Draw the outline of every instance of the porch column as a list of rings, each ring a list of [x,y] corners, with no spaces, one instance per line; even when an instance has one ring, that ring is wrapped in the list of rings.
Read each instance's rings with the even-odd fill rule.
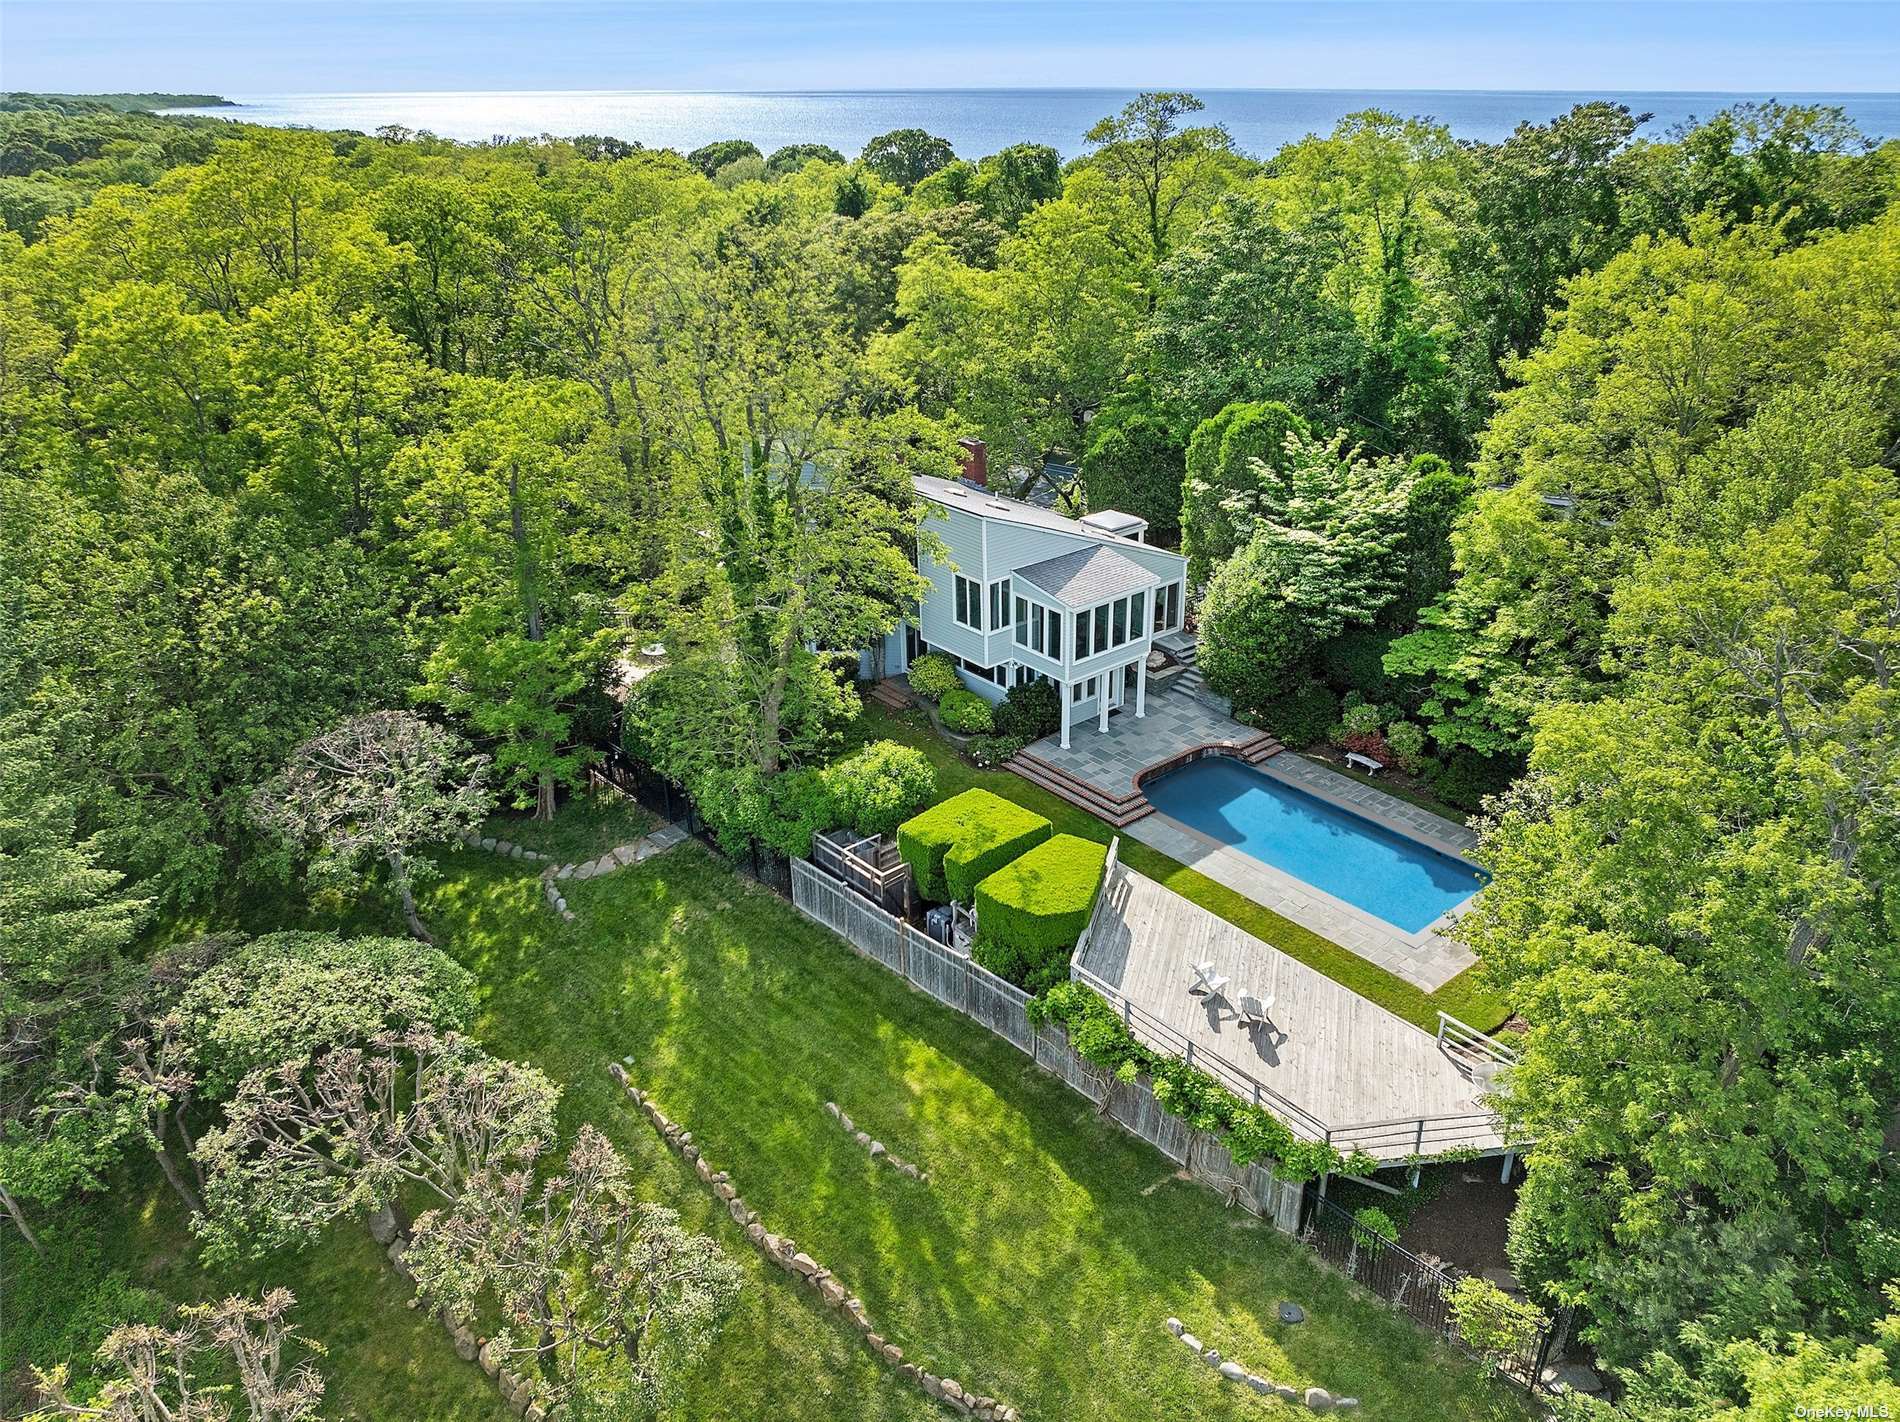
[[[1144,654],[1137,662],[1138,675],[1137,679],[1135,715],[1137,719],[1145,717],[1145,695],[1147,675],[1147,658]]]
[[[1109,691],[1108,680],[1110,673],[1105,671],[1097,676],[1098,732],[1105,734],[1108,728],[1109,716]],[[1117,667],[1112,674],[1119,676],[1121,671]]]
[[[1065,750],[1070,748],[1070,732],[1072,693],[1070,682],[1057,680],[1060,708],[1060,747]]]

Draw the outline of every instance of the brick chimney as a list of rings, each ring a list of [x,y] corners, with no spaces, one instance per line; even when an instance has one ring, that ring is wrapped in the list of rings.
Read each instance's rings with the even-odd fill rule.
[[[962,476],[964,480],[978,486],[987,486],[987,446],[983,440],[966,436],[958,441],[961,451]]]

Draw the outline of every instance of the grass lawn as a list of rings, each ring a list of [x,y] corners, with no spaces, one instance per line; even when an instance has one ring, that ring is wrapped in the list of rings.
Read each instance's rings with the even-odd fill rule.
[[[643,1193],[677,1207],[742,1261],[748,1283],[738,1315],[670,1415],[675,1418],[940,1419],[941,1411],[879,1364],[839,1319],[757,1256],[684,1165],[670,1156],[606,1074],[607,1062],[632,1057],[631,1076],[687,1127],[773,1230],[789,1235],[860,1294],[876,1323],[918,1363],[1018,1405],[1027,1417],[1112,1421],[1305,1415],[1222,1383],[1162,1330],[1170,1313],[1257,1371],[1362,1397],[1366,1415],[1390,1419],[1523,1419],[1519,1398],[1245,1214],[1228,1209],[999,1039],[884,972],[692,843],[637,867],[572,887],[578,922],[564,925],[542,907],[535,877],[512,863],[458,851],[426,894],[425,915],[483,984],[481,1035],[495,1052],[534,1062],[563,1084],[562,1128],[595,1122],[628,1153]],[[830,1099],[932,1176],[924,1185],[873,1164],[821,1110]],[[1301,1301],[1311,1321],[1288,1329],[1273,1317],[1280,1298]]]
[[[526,813],[497,812],[483,823],[481,834],[506,839],[527,849],[549,854],[561,862],[579,862],[594,858],[611,849],[637,840],[659,825],[658,819],[632,800],[603,790],[592,794],[576,794],[562,803],[552,821],[539,822]]]
[[[1509,1015],[1506,1005],[1478,983],[1475,969],[1465,971],[1431,994],[1124,833],[1120,853],[1122,862],[1426,1031],[1436,1032],[1440,1009],[1484,1031],[1500,1025]],[[921,711],[894,713],[868,702],[853,731],[864,740],[893,739],[920,749],[937,769],[939,794],[944,797],[978,785],[1050,818],[1057,831],[1105,843],[1118,832],[1104,821],[1008,771],[976,769],[939,738]]]
[[[479,1368],[458,1358],[440,1326],[406,1305],[412,1291],[384,1259],[364,1228],[354,1221],[340,1223],[309,1251],[279,1254],[259,1263],[215,1270],[203,1268],[180,1204],[146,1157],[104,1196],[73,1204],[42,1222],[49,1260],[39,1265],[9,1232],[0,1245],[0,1304],[8,1328],[0,1360],[14,1386],[0,1385],[0,1416],[17,1416],[25,1362],[70,1362],[78,1373],[108,1327],[126,1320],[107,1281],[116,1276],[174,1301],[192,1302],[285,1285],[299,1300],[291,1318],[327,1351],[320,1363],[327,1383],[322,1416],[332,1422],[506,1422],[513,1416]]]

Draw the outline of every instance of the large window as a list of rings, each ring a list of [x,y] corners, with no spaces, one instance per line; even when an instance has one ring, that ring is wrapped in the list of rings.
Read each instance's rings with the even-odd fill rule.
[[[1181,607],[1182,585],[1177,581],[1155,590],[1153,631],[1164,632],[1181,627]]]
[[[1111,605],[1112,619],[1112,646],[1120,646],[1128,640],[1129,632],[1128,604],[1126,599],[1118,599]]]
[[[1092,645],[1090,633],[1091,621],[1091,614],[1086,611],[1075,614],[1075,635],[1074,658],[1079,661],[1091,655]]]
[[[1011,599],[1011,584],[1007,577],[989,585],[989,616],[988,629],[992,631],[1000,630],[1008,624]]]
[[[1114,644],[1110,641],[1109,633],[1110,627],[1110,612],[1107,604],[1094,609],[1093,618],[1093,647],[1098,652],[1111,648]]]
[[[954,576],[955,590],[955,621],[961,625],[981,632],[982,603],[980,585],[958,574]]]

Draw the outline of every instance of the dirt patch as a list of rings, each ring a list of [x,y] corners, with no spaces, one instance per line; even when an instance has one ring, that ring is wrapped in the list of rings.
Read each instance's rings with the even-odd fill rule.
[[[1436,1191],[1415,1210],[1401,1231],[1401,1246],[1422,1257],[1434,1257],[1475,1273],[1488,1269],[1508,1269],[1505,1245],[1509,1217],[1516,1203],[1517,1185],[1499,1183],[1497,1161],[1481,1161],[1430,1168],[1442,1176]]]

